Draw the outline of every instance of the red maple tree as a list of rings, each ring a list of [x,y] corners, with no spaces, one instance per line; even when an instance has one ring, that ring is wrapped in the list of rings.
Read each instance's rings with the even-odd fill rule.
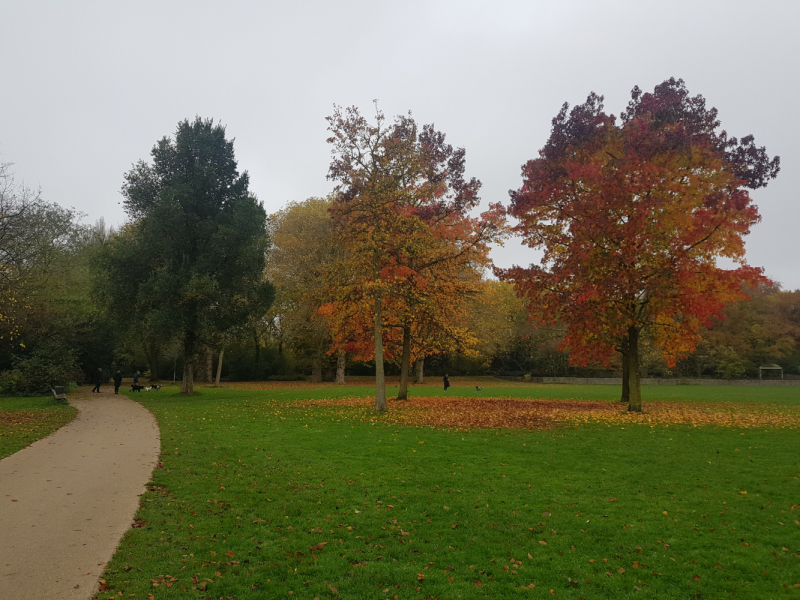
[[[607,363],[615,351],[622,353],[623,399],[633,411],[641,411],[639,376],[639,340],[643,330],[661,350],[669,366],[693,351],[702,328],[721,312],[725,304],[747,297],[741,287],[766,281],[761,269],[746,265],[743,238],[761,218],[747,190],[765,186],[779,171],[779,157],[769,158],[764,148],[755,146],[752,135],[739,140],[720,130],[716,108],[707,108],[703,96],[690,96],[682,80],[669,79],[647,94],[635,87],[620,119],[604,112],[603,98],[591,93],[585,103],[569,109],[567,103],[553,120],[551,135],[538,157],[523,165],[523,187],[512,192],[509,213],[520,221],[516,229],[527,245],[544,250],[541,264],[497,271],[502,278],[512,282],[520,295],[528,298],[532,317],[548,322],[562,321],[568,327],[564,342],[573,363],[584,364],[595,359]],[[725,269],[716,265],[719,258],[730,259],[737,268]]]

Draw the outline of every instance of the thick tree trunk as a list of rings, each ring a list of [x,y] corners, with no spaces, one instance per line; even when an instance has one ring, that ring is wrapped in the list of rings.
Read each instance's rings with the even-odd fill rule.
[[[253,337],[255,350],[254,355],[256,368],[260,367],[260,354],[261,348],[258,336],[254,333]]]
[[[193,390],[193,364],[189,362],[185,362],[183,371],[183,375],[181,387],[181,395],[193,395],[194,391]]]
[[[639,336],[639,330],[633,327],[629,329],[628,345],[629,381],[629,401],[628,410],[632,412],[642,412],[642,407],[640,381],[639,362],[639,350],[638,346]]]
[[[158,372],[159,348],[158,344],[152,343],[148,344],[144,343],[144,349],[147,357],[150,373],[149,382],[157,382],[160,380]]]
[[[340,385],[344,385],[345,383],[346,352],[342,350],[339,352],[337,362],[336,383]]]
[[[219,387],[220,382],[224,353],[224,348],[222,348],[219,353],[218,360],[216,376],[215,384]]]
[[[375,348],[376,384],[376,391],[374,412],[379,413],[383,413],[387,411],[385,384],[385,380],[383,350],[382,323],[381,302],[381,293],[376,291],[375,298],[374,344]]]
[[[311,383],[322,383],[322,357],[323,351],[321,343],[315,351],[315,353],[312,362],[312,370]]]
[[[206,359],[206,374],[205,381],[209,383],[213,383],[213,352],[211,348],[207,348]]]
[[[424,384],[424,357],[421,357],[416,360],[415,365],[415,384]]]
[[[401,361],[401,369],[399,391],[397,396],[397,400],[408,400],[408,385],[410,365],[411,341],[411,330],[410,326],[403,326],[403,345]]]
[[[628,404],[630,399],[630,382],[629,375],[630,371],[629,350],[629,342],[627,338],[622,341],[620,350],[622,359],[622,385],[621,402]]]
[[[181,390],[181,395],[192,395],[194,392],[193,388],[194,378],[195,348],[195,342],[193,334],[187,334],[184,340],[184,363],[183,376]]]

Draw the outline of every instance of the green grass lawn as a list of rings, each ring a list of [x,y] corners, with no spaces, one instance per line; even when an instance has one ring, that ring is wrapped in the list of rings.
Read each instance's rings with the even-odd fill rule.
[[[100,598],[213,598],[576,598],[798,598],[800,578],[800,431],[796,429],[739,429],[718,427],[585,425],[535,431],[486,429],[463,431],[394,425],[362,408],[292,406],[292,400],[370,395],[368,387],[294,387],[272,390],[204,389],[196,397],[182,398],[170,391],[132,396],[155,413],[161,428],[162,462],[142,500],[136,527],[127,532],[106,572]],[[645,388],[645,400],[773,402],[776,410],[797,411],[799,388],[659,387]],[[603,386],[517,386],[483,387],[486,396],[616,399],[619,389]],[[411,394],[442,395],[438,388],[416,387]],[[456,387],[447,394],[474,395],[474,387]]]
[[[76,409],[64,403],[56,404],[51,396],[40,397],[0,397],[0,459],[16,452],[37,440],[51,433],[72,420],[77,413]]]
[[[617,401],[620,397],[620,385],[583,385],[537,384],[502,382],[498,385],[498,379],[487,378],[468,378],[469,384],[459,382],[459,378],[450,378],[453,385],[446,394],[473,398],[490,397],[572,399]],[[644,401],[731,402],[780,404],[790,406],[800,406],[800,387],[782,386],[766,387],[744,386],[653,385],[641,387]],[[308,385],[300,397],[296,387],[268,391],[270,398],[291,400],[296,397],[309,398],[320,398],[374,395],[374,386],[368,385],[335,386],[331,384],[322,384],[317,386]],[[445,396],[442,386],[428,378],[428,384],[421,386],[409,386],[409,396]],[[387,388],[387,398],[397,394],[396,381],[391,381]],[[229,393],[234,394],[242,391],[231,387]],[[474,384],[482,388],[479,392]]]

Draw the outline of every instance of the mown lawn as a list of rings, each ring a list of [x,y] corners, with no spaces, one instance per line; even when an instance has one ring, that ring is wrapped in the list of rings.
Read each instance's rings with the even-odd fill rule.
[[[77,413],[76,409],[64,403],[57,405],[51,396],[40,397],[0,397],[0,459],[16,452],[37,440],[48,435],[73,419]]]
[[[158,417],[162,439],[162,467],[156,470],[136,519],[106,571],[99,598],[237,598],[623,598],[798,598],[800,579],[800,429],[795,425],[774,428],[590,423],[541,430],[495,429],[463,430],[401,425],[371,414],[367,406],[332,404],[296,406],[294,401],[370,395],[370,388],[322,386],[306,389],[296,385],[269,389],[204,389],[195,397],[183,398],[170,391],[133,395]],[[800,388],[715,388],[679,386],[645,389],[645,400],[736,402],[765,405],[797,422]],[[485,396],[616,399],[617,388],[556,386],[482,386]],[[414,388],[414,394],[442,396],[441,389]],[[447,393],[471,396],[478,391],[465,385]]]

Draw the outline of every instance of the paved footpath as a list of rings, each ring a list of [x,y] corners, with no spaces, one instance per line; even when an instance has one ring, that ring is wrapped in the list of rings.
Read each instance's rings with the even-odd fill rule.
[[[160,444],[157,422],[151,413],[137,403],[104,387],[100,394],[90,394],[87,387],[69,395],[69,402],[80,411],[74,420],[51,435],[0,461],[0,600],[56,599],[61,600],[89,600],[95,592],[104,566],[111,558],[123,534],[132,524],[139,500],[158,460]]]

